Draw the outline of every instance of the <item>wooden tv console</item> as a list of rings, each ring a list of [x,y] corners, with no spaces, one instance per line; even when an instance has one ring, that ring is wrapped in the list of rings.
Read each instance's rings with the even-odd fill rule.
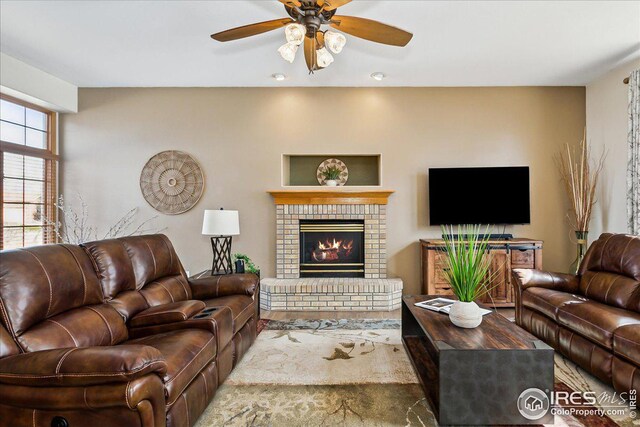
[[[492,291],[480,302],[497,307],[513,307],[515,302],[513,295],[511,272],[513,268],[542,269],[542,241],[525,238],[515,238],[508,240],[493,240],[489,241],[492,258],[492,271],[497,272],[491,285]],[[445,245],[443,239],[421,239],[421,263],[422,293],[428,295],[452,296],[451,290],[445,276],[446,263],[444,252]]]

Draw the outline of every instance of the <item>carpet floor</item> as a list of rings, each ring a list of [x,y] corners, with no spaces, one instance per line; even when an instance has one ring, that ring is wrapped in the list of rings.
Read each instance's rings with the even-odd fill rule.
[[[412,368],[401,342],[399,320],[294,320],[261,322],[260,332],[254,344],[217,392],[216,396],[198,421],[195,427],[233,426],[437,426],[436,421]],[[594,391],[599,395],[606,392],[614,396],[612,389],[566,359],[556,354],[555,368],[556,390]],[[577,415],[555,416],[555,426],[636,426],[623,405],[619,407],[626,410],[624,414],[599,417]]]

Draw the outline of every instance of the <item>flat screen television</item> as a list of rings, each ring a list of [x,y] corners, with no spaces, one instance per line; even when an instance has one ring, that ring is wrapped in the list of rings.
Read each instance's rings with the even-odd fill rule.
[[[457,168],[429,168],[429,212],[431,225],[454,224],[530,224],[530,210],[529,167],[479,167]]]

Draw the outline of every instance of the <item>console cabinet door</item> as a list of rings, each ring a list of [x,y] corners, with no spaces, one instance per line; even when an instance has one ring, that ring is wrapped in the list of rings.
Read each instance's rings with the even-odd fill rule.
[[[491,249],[491,263],[490,272],[492,280],[490,285],[491,289],[488,295],[484,297],[484,302],[488,304],[503,305],[508,304],[513,302],[512,297],[512,292],[510,272],[511,271],[510,260],[510,255],[508,251],[504,249]]]

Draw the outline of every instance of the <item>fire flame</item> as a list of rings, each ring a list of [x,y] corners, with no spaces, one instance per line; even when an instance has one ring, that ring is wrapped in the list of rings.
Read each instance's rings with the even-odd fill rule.
[[[346,257],[349,256],[353,249],[353,240],[346,241],[342,240],[337,240],[333,237],[332,241],[326,240],[323,242],[318,240],[318,246],[316,251],[314,251],[312,255],[315,260],[320,262],[325,261],[331,261],[339,259],[341,255]]]

